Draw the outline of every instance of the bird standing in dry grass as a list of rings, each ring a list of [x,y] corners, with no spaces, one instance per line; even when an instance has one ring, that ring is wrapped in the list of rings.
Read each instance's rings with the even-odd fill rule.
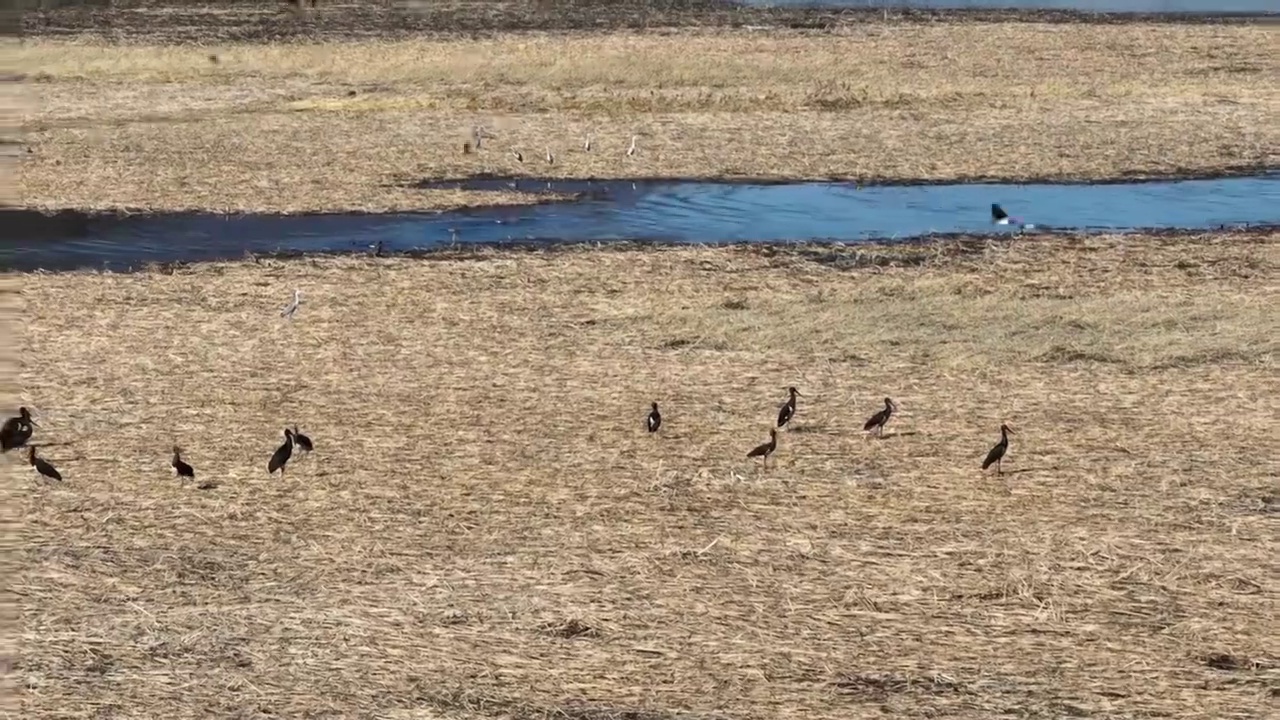
[[[57,469],[42,458],[37,457],[35,446],[29,447],[28,460],[30,465],[34,466],[41,475],[62,482],[63,478]]]
[[[1005,423],[1000,426],[1001,434],[1001,438],[999,442],[990,449],[982,465],[982,470],[987,470],[992,464],[996,464],[997,475],[1001,475],[1001,462],[1008,448],[1009,442],[1008,435],[1013,433]]]
[[[777,442],[777,429],[770,428],[770,441],[759,445],[748,452],[747,458],[761,457],[763,465],[767,466],[769,456],[776,450]]]
[[[789,397],[780,408],[777,419],[777,427],[781,428],[789,422],[793,417],[796,411],[796,406],[797,398],[800,394],[795,386],[788,388]]]
[[[662,420],[657,401],[651,404],[651,410],[647,416],[646,421],[646,426],[649,433],[656,433],[661,426]]]
[[[633,135],[631,139],[630,145],[627,151],[626,150],[626,155],[629,157],[633,156],[636,152],[637,148],[636,144],[637,136]]]
[[[285,442],[278,447],[269,460],[268,469],[270,475],[279,470],[282,478],[285,471],[285,466],[292,454],[293,448],[293,436],[292,431],[288,428],[284,429]]]
[[[26,407],[20,407],[18,416],[7,419],[0,431],[0,447],[5,451],[20,447],[26,443],[32,435],[35,423]]]
[[[179,478],[183,478],[194,479],[195,475],[194,468],[190,465],[182,460],[180,454],[180,449],[176,444],[173,448],[173,454],[171,464]]]
[[[877,435],[882,435],[884,427],[890,419],[896,407],[892,400],[888,397],[884,398],[885,407],[867,420],[863,427],[864,431],[876,430]]]
[[[300,306],[301,296],[301,290],[295,288],[293,298],[290,304],[285,307],[281,312],[281,316],[291,320],[294,315]]]
[[[295,425],[292,430],[292,438],[295,445],[302,451],[309,453],[313,450],[313,442],[308,436],[300,433],[297,426]]]

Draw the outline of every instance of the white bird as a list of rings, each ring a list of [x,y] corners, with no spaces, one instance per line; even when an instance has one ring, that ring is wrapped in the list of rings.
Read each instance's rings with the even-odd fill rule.
[[[301,291],[295,288],[292,302],[281,312],[281,316],[291,319],[298,309],[301,301]]]
[[[549,148],[547,148],[546,153],[546,162],[549,164],[554,164],[554,157]]]
[[[584,145],[584,151],[589,152],[591,151],[592,143],[592,139],[589,134],[586,138]]]
[[[512,151],[513,155],[518,162],[523,163],[524,159],[522,153],[519,151]]]
[[[478,150],[481,148],[482,140],[482,132],[479,126],[473,126],[472,133],[475,149]]]
[[[632,136],[630,145],[626,153],[627,156],[633,156],[636,151],[636,136]]]

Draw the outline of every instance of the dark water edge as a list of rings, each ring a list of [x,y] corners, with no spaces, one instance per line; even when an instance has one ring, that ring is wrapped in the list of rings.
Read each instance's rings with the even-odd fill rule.
[[[820,182],[643,180],[574,180],[492,177],[424,181],[420,186],[547,194],[545,203],[468,208],[446,212],[255,214],[86,212],[70,210],[49,213],[19,208],[0,209],[0,268],[8,270],[133,270],[159,263],[235,260],[243,258],[362,253],[409,255],[461,248],[506,248],[627,243],[653,246],[812,243],[857,244],[1051,232],[1056,234],[1200,232],[1280,224],[1280,171],[1262,175],[1192,180],[1156,180],[1122,183],[975,183],[871,185]],[[991,207],[997,202],[1012,216],[1010,224],[994,224]]]
[[[709,247],[738,249],[767,257],[801,256],[812,261],[846,270],[870,267],[902,267],[919,265],[943,257],[978,255],[993,246],[1022,241],[1072,241],[1105,234],[1131,235],[1173,241],[1210,234],[1225,240],[1253,238],[1264,235],[1280,235],[1280,222],[1273,223],[1210,229],[1167,228],[1134,228],[1120,232],[1059,230],[1030,235],[1016,234],[995,235],[960,232],[934,233],[906,238],[856,242],[834,240],[784,241],[729,241],[704,244]],[[474,242],[399,250],[367,247],[315,250],[292,249],[246,253],[238,257],[222,258],[222,262],[286,262],[363,257],[374,259],[430,261],[484,261],[514,254],[541,255],[587,251],[633,253],[686,249],[700,245],[666,239],[585,241],[546,238],[526,241]],[[121,274],[153,272],[169,274],[211,262],[207,260],[147,261],[106,271]],[[0,267],[0,272],[96,272],[100,268],[80,267],[63,270],[44,268],[19,269]]]

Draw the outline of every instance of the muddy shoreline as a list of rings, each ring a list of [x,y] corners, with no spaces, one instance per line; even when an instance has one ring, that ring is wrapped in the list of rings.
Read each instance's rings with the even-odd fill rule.
[[[228,42],[323,41],[450,34],[477,35],[526,31],[577,32],[701,27],[716,28],[771,28],[825,31],[866,23],[993,23],[1130,24],[1134,23],[1229,24],[1280,23],[1280,15],[1225,13],[1099,13],[1057,10],[983,9],[891,9],[887,14],[883,8],[743,7],[724,0],[584,2],[533,3],[501,0],[484,3],[420,3],[413,8],[385,2],[317,8],[300,13],[289,4],[235,2],[209,3],[128,3],[109,7],[67,7],[26,12],[20,21],[23,35],[36,38],[101,38],[121,41],[179,42]]]

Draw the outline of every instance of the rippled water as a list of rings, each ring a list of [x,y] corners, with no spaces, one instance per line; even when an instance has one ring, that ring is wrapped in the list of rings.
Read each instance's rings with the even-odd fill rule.
[[[1087,12],[1134,13],[1280,13],[1280,3],[1275,0],[739,0],[742,4],[758,6],[815,6],[860,8],[903,7],[927,9],[1022,9],[1045,10],[1075,10]]]
[[[1037,227],[1089,231],[1149,228],[1215,228],[1221,226],[1280,223],[1280,172],[1257,177],[1096,185],[1012,185],[984,184],[857,187],[851,184],[809,183],[767,185],[669,181],[551,182],[536,180],[484,180],[442,185],[580,193],[583,198],[573,202],[433,214],[237,216],[195,214],[88,218],[81,216],[43,217],[28,213],[4,213],[5,238],[0,239],[0,265],[12,269],[133,268],[149,262],[194,261],[244,257],[245,253],[348,251],[370,248],[379,242],[389,252],[440,248],[455,244],[539,243],[620,240],[683,243],[774,241],[855,241],[908,238],[937,233],[996,233],[1016,231],[1016,227],[991,225],[990,204],[999,203],[1009,214]]]

